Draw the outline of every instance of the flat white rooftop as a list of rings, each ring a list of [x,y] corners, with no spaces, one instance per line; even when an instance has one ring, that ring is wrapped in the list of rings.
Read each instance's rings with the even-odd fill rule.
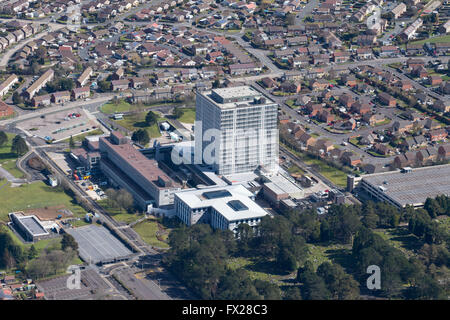
[[[206,91],[199,93],[217,107],[221,109],[228,109],[250,107],[271,105],[275,104],[275,102],[262,94],[262,93],[253,88],[249,86],[241,86],[237,87],[214,89],[210,91]],[[258,101],[255,103],[254,98]]]
[[[176,193],[175,196],[181,200],[192,209],[212,207],[229,221],[243,220],[262,217],[268,214],[266,211],[250,198],[254,195],[242,185],[231,185],[226,186],[195,190],[189,190]]]
[[[261,93],[249,86],[240,86],[236,87],[224,88],[213,89],[212,91],[224,99],[237,98],[255,96],[261,96]]]
[[[304,197],[304,192],[302,188],[301,188],[291,181],[287,179],[287,178],[280,174],[275,174],[277,175],[267,176],[266,177],[270,182],[265,184],[269,186],[269,187],[274,185],[279,189],[280,189],[285,193],[294,198],[299,199]]]

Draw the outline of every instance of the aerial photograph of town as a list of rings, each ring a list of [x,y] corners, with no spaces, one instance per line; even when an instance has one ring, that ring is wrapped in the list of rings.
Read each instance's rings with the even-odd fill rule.
[[[0,300],[169,300],[181,307],[174,311],[180,316],[269,315],[271,300],[450,300],[450,0],[0,0]],[[207,300],[240,302],[226,307],[199,307]]]

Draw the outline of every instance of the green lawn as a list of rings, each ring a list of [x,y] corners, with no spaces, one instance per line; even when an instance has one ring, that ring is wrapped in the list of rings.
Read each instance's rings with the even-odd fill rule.
[[[422,244],[421,241],[418,241],[417,237],[411,234],[407,229],[407,227],[396,227],[398,228],[384,229],[377,229],[373,232],[381,236],[384,240],[388,241],[390,245],[400,250],[404,253],[409,257],[415,256],[414,251],[420,248]]]
[[[11,187],[9,184],[1,189],[0,190],[0,221],[9,221],[8,213],[16,211],[38,208],[50,207],[63,205],[79,217],[83,216],[86,212],[84,209],[72,202],[72,198],[62,191],[48,186],[43,181],[39,181],[29,184],[25,184],[19,187]]]
[[[116,104],[112,101],[105,104],[101,107],[101,111],[106,114],[110,114],[126,112],[134,110],[138,110],[137,105],[128,103],[128,102],[122,99]]]
[[[79,135],[73,136],[73,141],[76,142],[82,142],[86,137],[91,136],[98,135],[102,135],[104,132],[100,129],[96,129]],[[70,140],[70,138],[66,139],[62,142],[67,142],[67,144]]]
[[[241,269],[241,268],[247,271],[249,276],[251,280],[257,280],[255,279],[266,281],[274,282],[278,285],[282,285],[281,279],[285,278],[285,276],[279,275],[272,272],[267,268],[267,263],[265,267],[260,263],[258,263],[249,258],[239,257],[234,258],[227,259],[227,265],[230,269],[234,270]]]
[[[194,123],[195,121],[195,117],[196,113],[195,112],[195,108],[183,108],[183,115],[179,118],[177,120],[184,123]]]
[[[314,165],[318,167],[319,172],[333,183],[338,186],[341,187],[346,187],[347,181],[347,173],[337,169],[318,159],[307,159],[303,161],[309,165]]]
[[[301,158],[306,164],[311,166],[315,165],[318,171],[324,176],[337,186],[345,188],[347,184],[347,173],[343,171],[333,167],[329,165],[325,162],[321,160],[313,158],[303,153],[295,151],[283,144],[280,144],[284,147]]]
[[[288,171],[289,173],[294,174],[303,174],[301,175],[305,174],[305,171],[298,167],[299,166],[293,165],[288,169]]]
[[[158,124],[154,124],[149,126],[145,123],[145,119],[147,112],[142,112],[140,113],[125,115],[122,120],[115,120],[116,123],[131,131],[135,131],[142,128],[147,130],[151,138],[156,138],[162,136],[159,129]],[[158,121],[168,120],[167,119],[159,116]]]
[[[123,222],[127,224],[129,224],[139,219],[139,217],[134,213],[129,213],[122,209],[114,208],[109,206],[108,204],[108,200],[106,198],[105,200],[101,200],[97,201],[98,204],[104,208],[107,213],[117,221],[119,222]]]
[[[140,236],[146,243],[152,246],[162,248],[169,248],[169,245],[165,241],[167,238],[169,230],[165,232],[161,232],[156,219],[148,219],[132,227]],[[158,230],[162,234],[159,240],[157,236]],[[165,240],[160,242],[160,239]]]
[[[450,42],[450,35],[442,35],[444,36],[433,37],[435,38],[430,38],[422,40],[412,42],[409,44],[423,44],[427,42],[432,43]]]
[[[366,146],[359,144],[360,138],[361,137],[355,137],[357,138],[353,138],[349,139],[349,143],[353,144],[355,146],[362,149]]]
[[[16,164],[17,156],[13,153],[11,153],[11,149],[12,141],[15,136],[15,134],[13,134],[7,133],[8,138],[8,142],[0,148],[0,165],[14,176],[17,178],[21,178],[25,175],[18,169],[17,170]]]
[[[324,243],[320,243],[318,244],[308,244],[309,254],[307,260],[311,262],[315,269],[324,262],[337,263],[346,269],[351,268],[351,258],[350,260],[351,245],[332,244]]]

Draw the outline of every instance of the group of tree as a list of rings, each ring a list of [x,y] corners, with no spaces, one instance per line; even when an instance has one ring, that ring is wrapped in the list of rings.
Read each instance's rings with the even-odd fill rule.
[[[106,197],[107,195],[107,200],[106,200],[109,207],[119,209],[120,211],[124,210],[128,212],[132,212],[134,208],[134,200],[131,194],[126,190],[122,188],[120,189],[119,189],[110,188],[105,191]]]
[[[24,265],[28,259],[28,252],[19,245],[15,243],[13,239],[4,226],[0,226],[0,269],[4,269],[8,270],[16,267]]]
[[[445,287],[439,282],[449,276],[447,271],[450,266],[449,233],[442,223],[435,221],[439,215],[449,214],[449,197],[441,196],[427,200],[423,209],[408,207],[401,209],[386,203],[369,201],[361,205],[331,205],[326,215],[319,216],[315,208],[282,210],[277,215],[264,217],[256,229],[244,223],[237,226],[236,237],[231,232],[213,231],[206,223],[178,229],[170,234],[169,241],[171,248],[165,261],[171,270],[204,299],[242,299],[272,296],[288,299],[357,299],[362,291],[367,294],[392,298],[415,299],[438,299],[445,296]],[[281,275],[297,271],[297,284],[283,290],[281,295],[278,286],[250,281],[245,268],[231,269],[226,262],[231,257],[240,257],[269,266],[274,266]],[[339,263],[323,263],[315,272],[309,260],[308,243],[338,244],[353,248],[346,258],[345,270]],[[402,228],[415,252],[412,256],[397,248],[377,234],[380,229],[389,229]],[[374,292],[366,290],[367,268],[370,264],[381,268],[381,289]],[[263,294],[262,287],[266,288]]]
[[[75,84],[73,80],[69,78],[64,78],[56,80],[47,83],[46,88],[47,93],[52,93],[58,91],[68,91],[72,90],[75,86]]]
[[[240,268],[235,270],[228,266],[227,259],[237,252],[236,242],[231,231],[212,230],[208,224],[197,224],[190,227],[183,227],[172,232],[169,237],[170,250],[163,260],[172,272],[179,278],[202,299],[225,299],[238,300],[261,299],[281,299],[281,293],[279,287],[269,282],[258,280],[251,280],[246,270]]]
[[[237,231],[237,239],[236,243],[239,250],[240,254],[255,257],[266,263],[275,263],[281,272],[291,272],[296,270],[299,265],[303,264],[307,257],[308,251],[305,239],[297,229],[295,224],[284,216],[278,215],[273,217],[266,216],[262,220],[256,232],[247,224],[239,224]]]
[[[414,213],[409,219],[408,228],[410,232],[424,241],[429,244],[441,244],[445,242],[449,244],[450,234],[447,228],[442,224],[432,219],[426,210],[422,209],[417,209]]]
[[[358,299],[360,294],[359,287],[359,283],[338,264],[333,264],[329,262],[324,262],[314,272],[314,267],[310,261],[307,261],[303,267],[298,269],[296,281],[301,283],[300,291],[302,300],[327,300],[331,299],[336,300],[351,300]],[[294,297],[293,297],[290,299],[299,299]]]
[[[35,259],[31,260],[26,269],[26,273],[33,279],[38,279],[46,277],[57,274],[67,269],[67,268],[76,256],[76,252],[70,247],[66,247],[68,248],[62,250],[58,249],[45,250]]]
[[[135,131],[134,131],[131,138],[134,142],[138,143],[145,146],[147,144],[150,142],[150,137],[147,130],[143,129],[139,129]]]
[[[443,298],[444,290],[439,284],[437,280],[426,273],[421,262],[416,258],[413,257],[408,259],[400,250],[393,247],[379,235],[368,229],[363,227],[358,232],[353,243],[352,254],[352,258],[355,268],[356,278],[363,282],[367,277],[367,267],[374,264],[380,268],[381,276],[381,286],[380,293],[384,296],[391,298],[430,299],[439,299]]]
[[[33,244],[28,248],[17,244],[5,226],[0,226],[0,268],[5,270],[18,269],[24,271],[30,278],[37,279],[53,275],[65,270],[77,254],[78,245],[74,238],[68,234],[64,235],[61,242],[61,248],[56,244],[48,247],[39,254],[36,248]]]

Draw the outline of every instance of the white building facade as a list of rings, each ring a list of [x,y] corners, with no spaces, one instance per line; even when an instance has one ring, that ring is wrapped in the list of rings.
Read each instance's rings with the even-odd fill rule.
[[[203,162],[212,165],[217,174],[225,175],[248,172],[252,172],[260,166],[264,167],[268,170],[275,170],[278,166],[278,140],[277,117],[278,105],[250,86],[231,87],[202,92],[197,92],[196,103],[196,126],[201,124],[201,130],[196,127],[195,138],[195,150],[202,150]],[[216,128],[218,139],[215,150],[211,153],[215,163],[209,163],[205,161],[205,153],[211,149],[211,137],[213,133]]]
[[[176,214],[186,225],[190,226],[197,223],[206,223],[211,225],[214,229],[229,230],[236,233],[237,228],[241,223],[245,223],[252,227],[256,227],[261,221],[262,217],[266,216],[268,213],[255,202],[253,194],[241,185],[230,185],[230,186],[188,190],[175,193],[175,210]]]

